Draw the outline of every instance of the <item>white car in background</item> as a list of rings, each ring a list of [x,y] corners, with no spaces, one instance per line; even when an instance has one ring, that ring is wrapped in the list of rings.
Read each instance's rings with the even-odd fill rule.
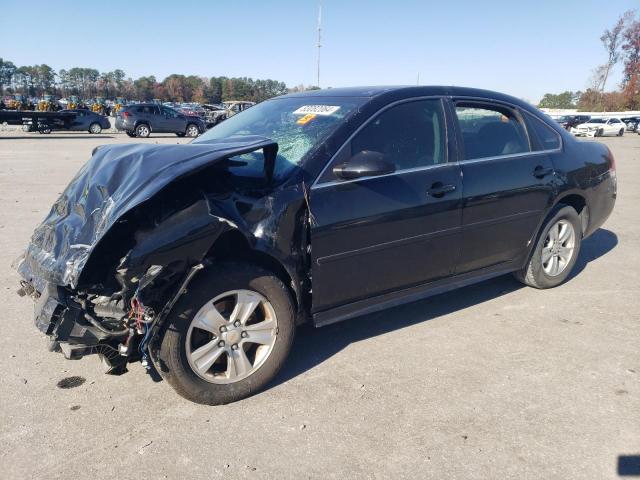
[[[580,124],[571,128],[571,133],[577,136],[588,136],[592,137],[607,136],[622,136],[627,126],[618,118],[591,118],[588,122]]]

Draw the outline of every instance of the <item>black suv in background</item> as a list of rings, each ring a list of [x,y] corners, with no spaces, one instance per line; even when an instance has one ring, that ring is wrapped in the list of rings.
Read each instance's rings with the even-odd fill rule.
[[[562,126],[566,130],[571,130],[571,128],[575,127],[580,124],[585,123],[589,121],[591,117],[588,115],[567,115],[556,119],[556,122]]]
[[[195,137],[207,130],[204,122],[200,117],[187,115],[165,106],[154,104],[136,104],[127,106],[118,112],[115,125],[118,130],[123,130],[131,137],[147,137],[152,133],[174,133],[180,137],[186,136]]]

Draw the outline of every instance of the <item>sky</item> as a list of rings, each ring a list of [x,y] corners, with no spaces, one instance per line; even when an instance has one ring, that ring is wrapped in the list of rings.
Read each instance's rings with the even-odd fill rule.
[[[640,7],[640,0],[528,0],[472,0],[436,1],[322,0],[322,38],[320,84],[322,88],[362,85],[412,85],[419,84],[467,86],[492,89],[536,102],[546,93],[586,89],[593,68],[605,62],[607,56],[598,38],[626,10]],[[155,75],[159,80],[173,73],[207,76],[242,76],[283,80],[288,86],[316,84],[318,0],[177,0],[84,2],[61,0],[2,0],[0,20],[0,57],[20,65],[45,63],[57,70],[76,66],[108,71],[120,68],[129,76]],[[621,82],[621,66],[616,67],[607,88],[614,89]]]

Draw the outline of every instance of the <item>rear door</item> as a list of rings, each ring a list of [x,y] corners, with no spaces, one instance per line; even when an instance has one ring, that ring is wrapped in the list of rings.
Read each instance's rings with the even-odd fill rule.
[[[162,126],[162,131],[165,132],[175,133],[178,132],[185,132],[186,126],[184,118],[180,118],[181,116],[176,110],[166,107],[161,107],[161,114],[158,121]]]
[[[164,121],[164,117],[161,113],[160,107],[157,105],[149,105],[144,108],[144,113],[148,120],[151,127],[152,131],[157,132],[166,132]]]
[[[314,220],[311,232],[314,313],[363,299],[429,282],[452,274],[459,251],[459,233],[461,217],[461,180],[458,164],[448,162],[447,128],[443,101],[437,98],[408,100],[386,107],[371,118],[338,153],[311,190],[310,207]],[[395,164],[396,171],[390,174],[353,180],[342,180],[332,174],[332,166],[345,162],[353,155],[364,150],[379,152]]]
[[[458,139],[461,145],[462,157],[460,163],[463,179],[462,237],[461,254],[456,273],[464,273],[512,262],[520,262],[528,250],[528,244],[554,197],[554,172],[551,160],[545,149],[536,150],[533,141],[529,136],[522,113],[516,108],[506,104],[462,99],[454,99],[453,105],[457,121]]]

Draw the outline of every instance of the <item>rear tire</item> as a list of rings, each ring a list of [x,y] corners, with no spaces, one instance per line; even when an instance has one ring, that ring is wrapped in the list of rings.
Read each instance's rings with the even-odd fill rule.
[[[195,278],[187,291],[169,314],[157,361],[160,373],[180,395],[197,403],[212,405],[224,404],[245,398],[264,388],[280,369],[289,353],[295,333],[294,309],[290,294],[281,280],[271,272],[250,264],[229,262],[206,271]]]
[[[127,131],[126,130],[126,135],[132,138],[135,138],[136,137],[136,133],[135,132]]]
[[[618,131],[618,136],[621,136],[619,137],[623,136],[624,132],[624,129],[620,129],[619,133]]]
[[[580,250],[582,238],[582,222],[576,210],[572,207],[559,205],[544,224],[528,263],[522,270],[514,273],[515,278],[529,286],[540,289],[552,288],[561,284],[567,279],[576,263]]]
[[[176,134],[175,132],[176,136],[181,137],[185,137],[186,134],[183,132],[176,132]]]
[[[150,133],[150,128],[147,124],[143,123],[141,123],[136,127],[135,132],[136,136],[141,138],[145,138],[149,137]]]

